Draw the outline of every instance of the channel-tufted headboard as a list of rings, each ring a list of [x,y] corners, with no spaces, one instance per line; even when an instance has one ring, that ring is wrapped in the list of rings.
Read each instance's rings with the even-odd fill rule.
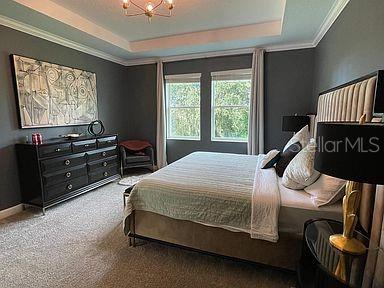
[[[362,115],[366,114],[366,122],[376,121],[373,116],[379,116],[378,113],[383,111],[384,107],[381,107],[384,96],[384,71],[379,71],[326,91],[320,94],[318,100],[316,123],[320,122],[337,121],[343,122],[350,121],[359,121]],[[365,183],[363,186],[362,197],[359,214],[359,221],[363,229],[370,234],[373,211],[376,186]],[[315,126],[315,136],[316,134],[316,124]]]

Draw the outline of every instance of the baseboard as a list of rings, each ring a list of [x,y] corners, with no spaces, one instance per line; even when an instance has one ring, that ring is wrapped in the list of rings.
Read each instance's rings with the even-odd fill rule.
[[[23,204],[19,204],[19,205],[14,206],[0,211],[0,220],[4,219],[5,218],[9,217],[15,214],[22,212],[24,210],[24,206]]]

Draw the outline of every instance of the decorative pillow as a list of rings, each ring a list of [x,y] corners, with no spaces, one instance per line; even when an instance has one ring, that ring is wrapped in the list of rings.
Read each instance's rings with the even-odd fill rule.
[[[291,144],[281,155],[275,167],[277,175],[280,177],[282,177],[286,168],[294,157],[299,153],[302,148],[302,147],[299,141],[295,143]]]
[[[310,139],[309,125],[308,127],[308,125],[304,127],[298,132],[288,141],[283,150],[283,153],[289,147],[293,144],[300,141],[301,147],[305,147],[308,143]]]
[[[286,168],[283,175],[282,183],[285,187],[296,190],[300,190],[314,183],[319,177],[320,173],[314,169],[314,160],[316,149],[316,143],[314,139],[311,139],[308,145],[296,155]]]
[[[318,208],[325,205],[330,205],[338,201],[344,196],[345,192],[345,186],[347,181],[337,178],[322,174],[318,180],[315,183],[303,189],[310,194],[313,202]]]
[[[271,168],[276,164],[280,157],[281,152],[277,150],[270,150],[264,157],[264,158],[261,163],[261,169],[267,169]]]

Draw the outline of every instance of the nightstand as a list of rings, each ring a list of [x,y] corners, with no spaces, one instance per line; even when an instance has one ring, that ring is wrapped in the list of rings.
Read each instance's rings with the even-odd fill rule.
[[[305,223],[303,239],[302,255],[297,269],[298,277],[298,286],[304,288],[311,288],[330,287],[334,288],[343,287],[350,287],[354,288],[361,287],[366,262],[367,254],[357,256],[344,253],[338,250],[331,245],[329,241],[329,236],[335,234],[341,234],[343,229],[342,223],[337,221],[320,219],[322,220],[310,220]],[[368,247],[369,239],[359,232],[355,231],[356,237]]]

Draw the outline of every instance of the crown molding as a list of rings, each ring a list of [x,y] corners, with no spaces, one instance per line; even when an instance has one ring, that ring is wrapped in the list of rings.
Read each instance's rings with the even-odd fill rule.
[[[314,46],[313,42],[305,42],[303,43],[295,43],[279,45],[274,45],[268,46],[264,49],[268,52],[277,52],[282,51],[297,50],[302,49],[315,48],[315,44]]]
[[[32,26],[4,16],[0,15],[0,25],[2,25],[27,34],[58,44],[72,49],[104,59],[113,62],[123,65],[125,65],[126,60],[109,54],[99,50],[90,47],[50,33]]]
[[[338,0],[334,2],[334,3],[320,27],[313,42],[314,47],[316,47],[328,31],[347,5],[350,1],[351,0]]]

